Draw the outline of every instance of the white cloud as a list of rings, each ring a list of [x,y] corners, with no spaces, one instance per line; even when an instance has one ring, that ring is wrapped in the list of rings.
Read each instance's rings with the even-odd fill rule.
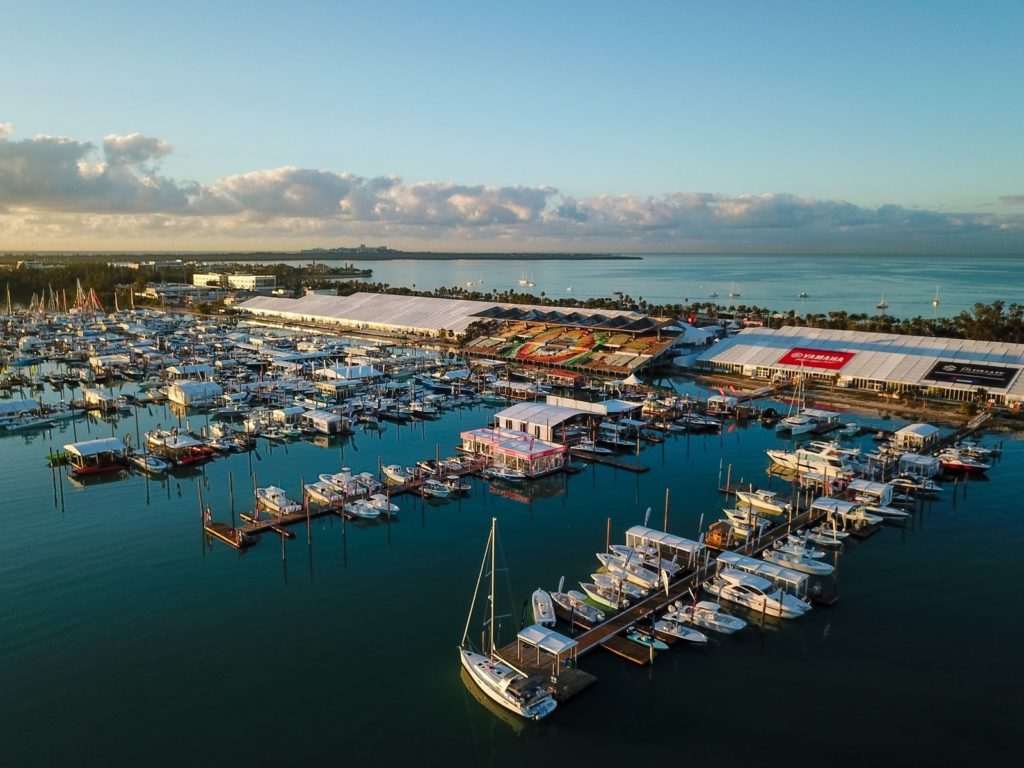
[[[829,249],[869,247],[907,249],[966,243],[977,249],[1020,249],[1024,243],[1024,216],[930,211],[891,205],[869,208],[838,200],[818,200],[780,193],[730,196],[703,192],[674,192],[652,197],[604,195],[579,199],[562,195],[553,187],[465,185],[433,181],[409,184],[394,176],[366,177],[324,170],[281,167],[226,177],[208,185],[161,176],[156,165],[173,150],[165,140],[136,134],[105,136],[101,146],[62,137],[41,136],[13,142],[9,123],[0,126],[0,232],[22,243],[38,239],[41,249],[51,240],[101,237],[202,241],[202,247],[217,248],[222,241],[257,238],[284,243],[342,237],[374,237],[406,242],[457,242],[505,248],[765,249],[803,247]],[[1002,201],[1014,205],[1018,196],[1007,196]]]

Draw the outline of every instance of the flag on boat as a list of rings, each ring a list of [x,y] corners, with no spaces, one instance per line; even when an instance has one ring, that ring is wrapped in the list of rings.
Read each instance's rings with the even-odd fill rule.
[[[725,397],[725,393],[723,389],[720,386],[718,389],[719,394],[723,397]]]
[[[729,389],[732,394],[735,395],[737,394],[735,388],[731,385],[729,385]]]

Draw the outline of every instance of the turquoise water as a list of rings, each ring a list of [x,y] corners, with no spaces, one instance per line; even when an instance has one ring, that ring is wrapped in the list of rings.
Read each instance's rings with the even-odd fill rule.
[[[46,451],[72,439],[71,427],[31,436],[0,436],[3,534],[0,538],[0,740],[7,765],[249,765],[306,763],[568,765],[585,761],[669,758],[674,762],[764,761],[795,764],[976,763],[1006,758],[1020,724],[1018,642],[1023,630],[1018,598],[1024,522],[1016,481],[1024,464],[1024,442],[1011,438],[991,477],[927,505],[907,529],[889,528],[851,547],[839,562],[839,604],[782,626],[752,627],[701,652],[677,647],[641,669],[597,650],[581,662],[600,681],[542,723],[515,728],[476,701],[461,681],[456,653],[490,521],[495,515],[512,589],[503,639],[512,640],[523,603],[535,587],[587,579],[611,516],[615,541],[651,507],[651,525],[661,526],[665,489],[670,489],[669,531],[691,537],[720,511],[719,467],[733,465],[733,478],[766,484],[764,449],[781,441],[756,423],[718,436],[678,438],[642,449],[643,476],[594,464],[577,476],[550,478],[527,504],[493,493],[478,479],[468,500],[434,504],[402,497],[399,523],[355,524],[325,517],[312,521],[310,545],[302,525],[283,551],[276,535],[240,554],[201,535],[197,481],[216,519],[230,521],[229,472],[234,482],[236,512],[252,508],[250,463],[261,485],[273,482],[298,495],[300,482],[343,465],[372,472],[378,464],[450,454],[461,430],[482,425],[493,411],[480,408],[447,414],[438,422],[369,433],[324,448],[307,441],[233,456],[160,484],[136,477],[78,487],[62,476],[56,501]],[[178,422],[155,406],[141,413],[140,429]],[[78,439],[111,434],[110,423],[78,420]],[[136,434],[129,416],[114,425],[116,435]]]
[[[889,306],[887,313],[897,317],[953,316],[977,302],[988,303],[999,298],[1008,303],[1024,303],[1024,258],[1017,256],[947,256],[741,255],[648,254],[637,260],[581,261],[482,261],[459,259],[439,261],[402,260],[353,262],[358,266],[373,269],[372,281],[428,289],[474,284],[471,290],[524,291],[556,298],[610,297],[615,290],[658,304],[711,301],[709,293],[718,292],[717,303],[726,306],[743,304],[787,311],[826,313],[840,308],[851,313],[878,314],[876,307],[883,295]],[[533,288],[519,285],[521,278],[534,283]],[[931,306],[938,290],[939,307]],[[809,294],[806,299],[799,299],[800,292]],[[741,295],[730,299],[730,291]]]

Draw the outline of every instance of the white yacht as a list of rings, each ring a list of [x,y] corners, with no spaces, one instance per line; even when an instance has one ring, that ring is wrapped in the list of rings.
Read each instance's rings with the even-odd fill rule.
[[[779,618],[796,618],[805,614],[811,609],[809,603],[785,592],[764,578],[732,569],[726,567],[704,588],[709,592],[724,600],[744,606],[756,612]]]
[[[753,489],[746,491],[735,491],[736,495],[741,503],[755,509],[758,513],[776,516],[785,515],[790,509],[790,504],[779,501],[777,493],[772,491],[757,489]]]
[[[838,453],[831,447],[820,449],[808,447],[789,451],[774,449],[769,449],[767,453],[774,463],[784,468],[799,472],[806,471],[818,472],[827,480],[844,479],[853,478],[854,469],[844,456]]]
[[[495,571],[495,532],[496,518],[492,518],[492,525],[485,553],[459,650],[460,663],[480,690],[490,699],[504,708],[528,719],[538,720],[548,716],[558,705],[546,686],[546,678],[539,676],[527,676],[497,656],[494,635],[496,625],[494,593]],[[477,653],[468,644],[469,629],[480,585],[485,573],[490,573],[490,594],[487,602],[489,614],[486,623],[488,638],[486,653]],[[488,561],[491,568],[486,568]]]

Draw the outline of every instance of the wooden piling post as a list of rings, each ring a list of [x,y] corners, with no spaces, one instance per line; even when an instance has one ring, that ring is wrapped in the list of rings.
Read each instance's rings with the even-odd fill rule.
[[[665,494],[664,521],[663,529],[667,534],[668,530],[669,502],[670,500],[670,489],[666,487]]]

